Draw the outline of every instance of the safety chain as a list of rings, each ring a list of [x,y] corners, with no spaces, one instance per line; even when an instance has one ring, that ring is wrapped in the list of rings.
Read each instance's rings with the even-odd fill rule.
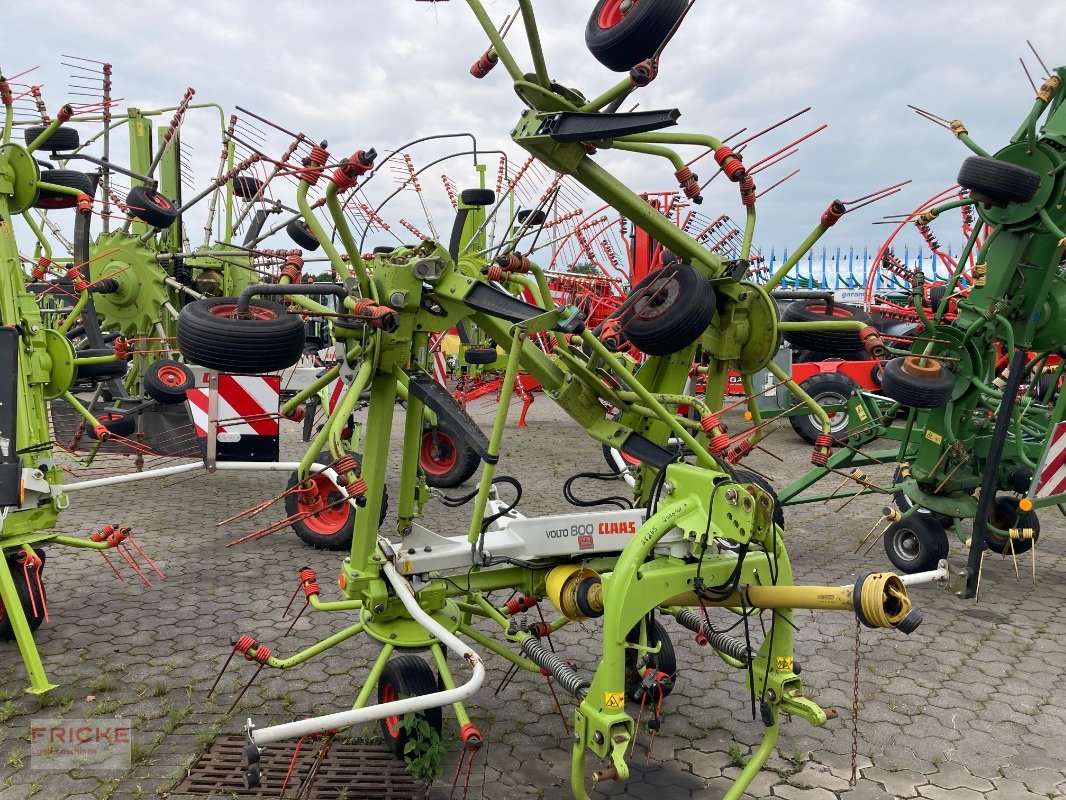
[[[858,773],[857,763],[858,747],[859,688],[860,651],[861,625],[857,616],[856,620],[854,642],[853,679],[852,725],[851,774],[850,785],[854,787],[857,783]]]

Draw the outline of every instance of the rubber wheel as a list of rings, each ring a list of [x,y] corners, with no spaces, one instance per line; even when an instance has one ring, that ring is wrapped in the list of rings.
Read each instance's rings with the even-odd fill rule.
[[[1059,389],[1055,374],[1050,373],[1041,375],[1036,382],[1036,399],[1043,401],[1047,396],[1047,403],[1054,406],[1058,397]]]
[[[955,521],[953,517],[921,507],[919,507],[917,513],[930,515],[944,528],[954,527]],[[893,492],[893,502],[901,512],[905,512],[911,509],[914,505],[910,498],[901,490]],[[901,468],[897,466],[893,476],[893,485],[899,484],[902,480]]]
[[[132,188],[127,197],[127,204],[129,213],[139,220],[155,228],[164,229],[170,227],[179,215],[179,207],[161,194],[143,185],[139,185]]]
[[[478,347],[469,347],[464,351],[463,358],[466,363],[472,365],[482,365],[493,364],[497,361],[498,353],[494,347]]]
[[[649,356],[662,356],[679,352],[698,340],[709,325],[715,312],[715,292],[699,272],[687,264],[679,263],[669,268],[674,273],[664,280],[660,277],[665,270],[651,272],[631,290],[631,295],[647,291],[646,296],[639,298],[621,317],[624,333],[631,344]]]
[[[613,456],[613,448],[606,444],[602,444],[602,450],[605,461],[613,474],[621,474]],[[623,462],[630,467],[639,467],[641,462],[627,455],[623,452],[619,450]]]
[[[439,689],[433,671],[425,661],[415,655],[402,655],[391,659],[386,663],[378,684],[378,704],[434,693]],[[401,716],[385,716],[380,721],[382,734],[386,744],[397,758],[404,759],[406,746],[410,739],[409,734],[400,726]],[[439,706],[417,712],[439,735],[442,729],[442,710]]]
[[[263,182],[256,178],[249,176],[237,176],[232,179],[233,194],[237,197],[245,200],[249,200],[258,196],[263,186]]]
[[[287,234],[293,242],[300,246],[304,250],[312,252],[318,249],[320,245],[317,239],[305,221],[301,219],[297,219],[290,222],[285,229]]]
[[[860,351],[865,352],[857,330],[834,331],[830,330],[796,331],[782,331],[785,339],[796,349],[819,352],[836,358],[848,358]],[[781,317],[782,322],[856,321],[872,326],[872,317],[860,308],[835,302],[832,314],[827,314],[827,303],[822,300],[798,300],[789,304],[784,310]]]
[[[915,513],[906,519],[892,524],[885,532],[883,541],[889,560],[899,571],[910,574],[932,570],[936,568],[939,561],[948,555],[948,540],[945,528],[930,515]]]
[[[74,189],[83,194],[92,195],[94,191],[94,184],[92,178],[85,173],[73,170],[59,169],[45,169],[41,171],[40,181]],[[43,209],[61,209],[72,208],[77,205],[77,197],[72,195],[41,188],[35,207]]]
[[[36,151],[61,152],[76,150],[80,145],[80,138],[78,130],[72,127],[59,126],[51,135],[35,148]],[[30,126],[24,130],[24,140],[27,146],[31,143],[46,130],[46,126],[42,125]]]
[[[149,366],[142,378],[143,391],[151,398],[162,404],[167,405],[179,404],[186,400],[186,392],[195,387],[195,377],[191,370],[184,364],[172,359],[160,359]]]
[[[492,190],[488,189],[473,188],[464,190],[460,192],[460,202],[465,205],[481,207],[490,205],[495,202],[495,194]]]
[[[604,67],[616,72],[626,72],[639,63],[653,56],[663,44],[685,11],[687,4],[686,0],[598,0],[586,25],[585,40],[588,50]]]
[[[833,354],[824,352],[809,350],[798,350],[793,358],[793,363],[817,363],[827,361],[866,361],[871,360],[869,355],[863,350],[857,350],[844,354]]]
[[[1012,543],[1014,554],[1021,554],[1029,551],[1040,534],[1040,524],[1036,511],[1020,512],[1018,499],[1006,495],[995,498],[992,517],[990,522],[998,528],[1005,530],[1012,528],[1031,528],[1033,532],[1033,539],[1020,539],[1012,540],[986,529],[986,542],[988,549],[996,553],[1009,555],[1012,551]]]
[[[76,381],[82,383],[90,382],[95,383],[107,380],[118,379],[125,377],[129,365],[127,361],[121,359],[111,362],[88,364],[76,364]],[[88,349],[76,351],[76,356],[80,358],[114,356],[114,350],[109,348],[101,348],[99,349]]]
[[[317,494],[325,499],[325,505],[318,513],[293,522],[292,527],[300,539],[313,547],[326,550],[338,551],[350,549],[354,534],[355,514],[351,504],[346,502],[330,507],[341,498],[341,494],[329,478],[319,473],[311,476],[308,480],[314,484]],[[295,492],[285,496],[286,515],[291,516],[313,510],[314,506],[308,502],[306,495]],[[384,521],[388,506],[388,490],[384,487],[379,522],[379,527]],[[316,457],[316,463],[329,466],[335,461],[327,450]],[[296,471],[289,476],[286,488],[291,489],[298,483]],[[361,453],[352,455],[361,469]]]
[[[930,287],[928,294],[929,306],[933,311],[937,310],[947,293],[947,288],[946,284],[943,284]]]
[[[784,512],[776,491],[770,482],[761,476],[748,470],[736,469],[734,472],[734,478],[739,483],[752,483],[758,485],[772,496],[774,504],[772,515],[772,519],[774,523],[783,529],[785,525]]]
[[[429,427],[423,432],[420,450],[420,463],[428,486],[436,488],[454,488],[468,480],[476,471],[480,462],[478,454],[462,439],[447,428],[439,426]]]
[[[887,362],[883,369],[881,390],[882,394],[907,406],[918,408],[938,408],[946,404],[951,398],[954,386],[954,375],[946,368],[942,368],[939,374],[932,378],[919,378],[908,373],[902,369],[906,358],[900,357]]]
[[[289,313],[283,305],[267,301],[252,300],[247,318],[235,318],[237,298],[202,298],[187,304],[181,310],[177,324],[177,343],[182,354],[189,363],[229,373],[268,373],[291,367],[299,361],[304,351],[305,327],[299,315]]]
[[[858,388],[857,384],[849,377],[840,373],[817,373],[799,384],[821,407],[845,404]],[[789,421],[796,433],[805,441],[813,445],[816,439],[822,432],[820,422],[816,416],[811,414],[789,416]],[[846,412],[830,412],[830,435],[836,440],[842,439],[848,428],[849,418]]]
[[[113,411],[95,415],[102,426],[113,436],[128,438],[136,432],[137,422],[135,416],[125,414],[119,411]],[[86,434],[90,439],[97,440],[96,429],[86,424]]]
[[[991,158],[972,156],[964,161],[958,174],[957,181],[962,188],[969,190],[972,197],[977,200],[998,207],[1004,207],[1013,202],[1027,202],[1033,199],[1040,185],[1040,174],[1028,168]]]
[[[530,227],[543,225],[547,218],[543,210],[538,210],[524,209],[518,211],[516,219],[520,225],[524,224]]]
[[[36,631],[44,620],[44,611],[37,597],[36,609],[37,613],[34,613],[34,604],[31,600],[30,590],[21,567],[10,559],[8,565],[11,572],[17,596],[25,614],[31,632]],[[15,632],[1,600],[0,602],[0,642],[10,642],[15,641]],[[42,573],[46,554],[43,549],[33,548],[38,557],[42,559],[41,569]],[[47,593],[45,589],[42,576],[41,590],[44,594],[47,602]],[[34,591],[36,591],[36,580],[34,580]]]
[[[656,642],[661,644],[659,652],[649,656],[649,662],[644,666],[669,675],[673,679],[672,683],[663,685],[663,695],[668,696],[676,684],[677,667],[674,647],[667,631],[659,620],[654,619],[648,637],[648,645],[653,647]],[[637,662],[640,655],[635,649],[625,648],[625,690],[627,699],[639,701],[639,696],[634,697],[642,682],[642,676],[637,667]],[[635,643],[639,642],[639,625],[647,623],[642,621],[629,632],[626,642]],[[649,698],[649,702],[657,702],[658,698]]]

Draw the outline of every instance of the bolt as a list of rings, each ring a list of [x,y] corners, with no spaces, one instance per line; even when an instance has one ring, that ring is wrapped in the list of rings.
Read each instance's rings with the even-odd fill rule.
[[[398,636],[394,633],[392,633],[389,638],[391,639],[389,640],[395,640],[397,637]]]
[[[735,505],[737,501],[739,496],[737,491],[733,489],[728,489],[725,496],[728,503]]]
[[[662,494],[666,496],[671,496],[673,493],[675,488],[672,482],[666,481],[663,485],[662,490]]]
[[[593,741],[598,745],[602,745],[604,741],[603,733],[596,731],[593,735]]]
[[[385,605],[379,603],[374,606],[374,612],[378,614],[383,613],[385,609]]]

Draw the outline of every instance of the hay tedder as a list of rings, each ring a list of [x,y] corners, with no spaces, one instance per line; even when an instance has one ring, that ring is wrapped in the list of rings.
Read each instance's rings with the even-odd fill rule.
[[[302,165],[300,192],[326,179],[325,197],[340,248],[330,254],[343,285],[254,285],[235,298],[186,305],[195,333],[214,321],[262,330],[265,343],[276,320],[259,296],[335,293],[354,319],[339,368],[351,374],[335,418],[328,419],[308,455],[327,445],[334,461],[317,472],[355,513],[354,539],[339,572],[340,599],[326,599],[313,570],[300,571],[300,585],[311,609],[349,620],[325,639],[285,659],[248,634],[237,639],[233,652],[262,666],[290,669],[355,636],[366,636],[382,646],[349,709],[275,726],[247,725],[246,780],[256,785],[261,777],[260,747],[379,719],[386,741],[400,757],[412,747],[408,713],[440,732],[442,706],[453,706],[466,758],[483,742],[463,703],[483,684],[486,670],[477,650],[491,650],[519,669],[547,674],[580,703],[574,720],[571,783],[575,797],[586,798],[586,757],[606,760],[595,780],[626,780],[628,751],[639,731],[627,703],[651,703],[653,733],[662,721],[662,702],[681,672],[661,619],[672,618],[747,680],[754,715],[766,729],[761,743],[726,796],[738,798],[771,755],[783,713],[821,725],[831,716],[805,695],[793,658],[794,608],[844,610],[868,626],[912,631],[921,621],[901,579],[892,573],[863,573],[849,586],[794,586],[783,527],[775,522],[776,498],[758,479],[731,467],[719,418],[730,368],[747,377],[772,364],[782,330],[849,332],[877,356],[885,346],[867,326],[851,320],[781,322],[767,290],[746,278],[755,219],[755,185],[742,160],[715,136],[662,131],[676,123],[677,110],[618,113],[621,102],[656,77],[661,51],[685,16],[685,0],[597,3],[586,38],[598,60],[626,77],[593,99],[549,79],[530,0],[519,3],[534,70],[525,74],[479,0],[466,0],[492,44],[471,70],[480,77],[500,63],[527,107],[514,126],[513,139],[548,167],[573,178],[679,257],[641,280],[607,320],[591,329],[575,305],[554,306],[545,272],[517,249],[486,259],[479,242],[489,198],[484,189],[462,197],[448,244],[427,240],[363,258],[336,197],[361,177],[348,159],[332,165],[325,147],[317,148]],[[516,509],[522,487],[512,478],[496,475],[511,389],[520,367],[594,439],[636,460],[632,508],[526,518]],[[737,257],[725,261],[692,238],[596,163],[595,151],[610,148],[668,159],[687,198],[700,198],[699,183],[672,147],[709,148],[723,173],[738,185],[746,219]],[[488,437],[431,375],[430,338],[461,323],[469,323],[506,352],[501,399]],[[474,505],[466,534],[446,537],[418,523],[431,496],[419,460],[426,413],[455,430],[485,463],[476,492],[460,499]],[[592,671],[566,663],[549,648],[552,631],[593,618],[601,620],[601,652]],[[380,529],[391,431],[401,387],[406,394],[396,506],[399,538],[387,538]],[[338,428],[363,393],[370,392],[361,460],[344,451]],[[705,397],[685,393],[698,345],[707,370]],[[647,357],[638,365],[619,357],[608,345],[619,330]],[[824,465],[832,455],[828,419],[820,412],[824,427],[811,459]],[[515,616],[535,607],[555,609],[554,619],[520,628]],[[502,289],[512,275],[536,287],[533,304]],[[848,210],[834,201],[807,246]],[[293,489],[313,496],[322,488],[309,477]],[[697,410],[697,420],[677,414],[680,404]],[[769,616],[761,641],[752,621]],[[469,677],[460,682],[450,652]],[[487,635],[480,626],[499,627],[500,639]],[[429,649],[433,666],[413,653]],[[672,439],[691,454],[682,459]],[[178,344],[187,347],[179,320]]]
[[[1066,286],[1063,275],[1066,217],[1061,201],[1066,183],[1066,108],[1062,83],[1066,73],[1061,67],[1049,73],[1037,91],[1034,104],[1008,145],[990,154],[971,139],[964,124],[919,112],[951,130],[972,153],[959,170],[958,187],[927,203],[912,219],[929,240],[929,226],[944,213],[961,207],[969,236],[945,284],[928,291],[921,273],[906,275],[909,299],[905,312],[920,324],[907,353],[884,363],[881,392],[860,394],[849,401],[849,428],[839,436],[845,448],[782,492],[783,503],[824,499],[828,495],[804,492],[833,471],[855,475],[855,493],[881,493],[894,498],[896,508],[886,507],[880,521],[887,555],[897,568],[908,573],[927,569],[948,555],[948,530],[954,528],[968,552],[966,567],[957,573],[960,594],[973,598],[979,590],[982,566],[988,551],[1014,558],[1031,550],[1034,579],[1036,571],[1035,546],[1040,533],[1039,508],[1063,509],[1066,498],[1066,393],[1061,392],[1066,328],[1062,325]],[[896,463],[895,477],[885,486],[862,477],[864,466]],[[892,440],[892,448],[874,449],[876,439]]]

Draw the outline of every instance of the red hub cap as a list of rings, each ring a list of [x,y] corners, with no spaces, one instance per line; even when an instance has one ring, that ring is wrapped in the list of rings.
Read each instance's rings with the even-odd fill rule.
[[[395,739],[399,736],[400,728],[400,718],[397,714],[384,717],[384,722],[390,736]],[[396,691],[394,687],[391,683],[386,683],[382,686],[381,693],[381,702],[386,703],[393,702],[399,699]]]
[[[826,304],[812,304],[807,307],[810,312],[838,318],[849,319],[853,316],[851,312],[838,306],[834,306],[832,312],[828,312]]]
[[[351,512],[350,504],[346,501],[341,503],[342,496],[330,479],[322,474],[317,474],[307,478],[312,487],[299,490],[297,497],[297,510],[299,514],[310,513],[300,521],[314,533],[325,536],[337,535],[346,528]]]
[[[164,365],[157,370],[157,376],[164,385],[174,388],[180,387],[186,383],[187,376],[183,369],[174,365]]]
[[[601,9],[597,19],[598,26],[602,29],[609,29],[619,24],[624,17],[639,0],[608,0]]]
[[[440,431],[431,431],[423,433],[420,455],[421,466],[425,472],[435,475],[445,475],[455,466],[458,458],[454,441],[451,436]]]
[[[270,309],[252,304],[250,304],[248,311],[244,313],[238,312],[236,303],[224,303],[215,305],[210,308],[210,313],[215,316],[230,318],[252,319],[265,321],[274,319],[278,316],[276,312]]]

